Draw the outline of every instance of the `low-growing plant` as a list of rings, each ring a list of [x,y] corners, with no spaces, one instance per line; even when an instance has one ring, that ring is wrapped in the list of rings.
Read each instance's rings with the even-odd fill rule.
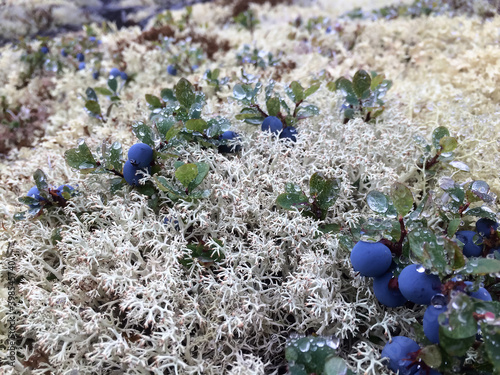
[[[376,118],[382,114],[385,108],[383,98],[392,85],[392,81],[386,80],[384,75],[373,72],[370,74],[363,70],[359,70],[355,74],[352,80],[342,77],[338,79],[333,83],[328,86],[330,90],[339,90],[342,94],[344,98],[341,111],[344,117],[344,124],[356,117],[361,117],[363,121],[368,122]]]
[[[276,57],[270,52],[266,52],[258,49],[256,46],[252,48],[249,44],[245,44],[242,50],[237,52],[236,56],[237,62],[240,65],[250,64],[257,68],[264,70],[269,67],[277,65],[281,60],[281,53]]]
[[[205,53],[202,48],[191,46],[189,42],[184,40],[176,42],[175,38],[164,38],[161,45],[163,50],[167,53],[168,57],[166,63],[174,68],[176,72],[181,72],[185,74],[193,74],[206,60]]]
[[[252,35],[254,31],[256,24],[257,26],[260,22],[256,16],[253,10],[249,9],[247,10],[242,12],[237,15],[233,18],[234,22],[239,25],[243,28],[249,30]]]
[[[85,108],[87,112],[90,116],[95,118],[105,123],[109,117],[111,113],[113,106],[117,106],[121,101],[119,94],[123,87],[125,82],[119,87],[117,78],[110,77],[107,82],[107,87],[97,87],[93,88],[89,87],[86,89]],[[110,103],[104,115],[102,111],[97,94],[103,95],[109,99]]]

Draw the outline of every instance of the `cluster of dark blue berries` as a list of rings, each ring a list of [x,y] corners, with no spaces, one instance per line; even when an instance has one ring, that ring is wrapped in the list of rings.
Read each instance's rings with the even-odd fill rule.
[[[114,78],[119,77],[123,80],[126,81],[128,78],[127,72],[121,71],[116,67],[111,69],[109,74],[111,78]]]
[[[279,139],[289,139],[296,143],[296,139],[297,131],[295,127],[289,126],[284,127],[282,121],[278,117],[274,116],[267,116],[264,120],[261,126],[261,131],[269,131],[274,134],[279,134]]]
[[[49,189],[49,194],[53,197],[59,197],[53,200],[57,203],[65,202],[68,195],[64,196],[63,193],[65,192],[69,194],[69,197],[73,196],[76,190],[72,186],[68,185],[61,185],[56,189]],[[29,204],[29,209],[34,209],[49,203],[41,194],[37,186],[33,186],[27,193],[27,197],[37,199],[38,203]]]
[[[146,173],[151,175],[151,165],[153,161],[154,155],[153,149],[149,145],[142,143],[136,143],[129,149],[128,154],[128,159],[124,165],[123,170],[123,175],[126,181],[130,185],[135,186],[139,186],[139,180],[145,177]]]
[[[435,344],[439,344],[439,316],[447,310],[448,296],[442,293],[459,292],[465,293],[470,297],[485,301],[493,301],[490,294],[482,285],[475,289],[473,283],[459,278],[453,278],[443,286],[438,276],[427,273],[423,266],[415,264],[408,265],[400,272],[399,277],[395,277],[393,272],[396,267],[390,248],[380,242],[372,242],[358,241],[352,249],[350,258],[354,270],[359,272],[362,276],[373,277],[373,287],[374,295],[381,304],[390,307],[402,306],[408,301],[421,305],[427,305],[423,320],[423,327],[424,333],[428,340]],[[440,374],[435,370],[427,368],[417,359],[417,352],[420,348],[416,342],[406,337],[398,336],[388,343],[382,352],[382,357],[389,357],[388,367],[392,370],[401,374]],[[476,222],[476,231],[458,231],[455,236],[463,245],[463,254],[468,257],[484,255],[500,249],[499,236],[497,231],[499,224],[492,220],[483,217]]]

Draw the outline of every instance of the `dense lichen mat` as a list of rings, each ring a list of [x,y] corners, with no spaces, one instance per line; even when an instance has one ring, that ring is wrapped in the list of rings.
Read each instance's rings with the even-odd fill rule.
[[[498,373],[500,369],[499,267],[498,198],[500,191],[500,21],[494,1],[409,1],[396,5],[389,1],[219,1],[149,16],[156,3],[145,1],[129,21],[146,27],[90,23],[78,31],[37,39],[20,37],[42,29],[49,18],[55,27],[69,20],[80,26],[78,2],[60,1],[50,9],[48,2],[6,2],[11,12],[0,11],[0,33],[13,42],[0,47],[0,200],[2,279],[0,298],[1,371],[10,374],[235,374],[385,374],[398,369],[403,373]],[[411,289],[417,277],[423,290]],[[16,343],[9,351],[9,337]]]

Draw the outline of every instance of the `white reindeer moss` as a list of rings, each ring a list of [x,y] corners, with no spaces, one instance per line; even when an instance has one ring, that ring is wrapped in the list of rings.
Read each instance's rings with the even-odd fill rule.
[[[233,77],[218,95],[208,95],[204,116],[225,116],[242,138],[242,151],[237,155],[225,155],[190,144],[187,149],[194,159],[210,164],[210,171],[202,186],[211,190],[210,196],[195,203],[173,202],[161,192],[159,215],[148,207],[146,198],[129,187],[112,196],[105,185],[106,176],[84,176],[70,169],[64,161],[64,151],[74,147],[81,136],[93,150],[105,139],[122,142],[125,152],[136,140],[131,131],[132,122],[147,120],[149,113],[144,96],[174,85],[179,78],[167,75],[165,55],[137,43],[138,27],[102,35],[104,57],[101,78],[95,83],[88,71],[69,71],[51,79],[49,116],[43,124],[45,135],[31,148],[13,149],[0,163],[0,214],[5,230],[0,231],[0,244],[4,257],[9,242],[17,253],[16,266],[20,276],[18,330],[23,342],[14,369],[4,364],[0,369],[5,374],[277,374],[285,365],[284,350],[287,337],[293,332],[335,335],[344,342],[338,354],[358,373],[375,374],[387,372],[380,362],[380,346],[369,342],[368,335],[389,339],[389,330],[397,327],[406,335],[416,320],[414,312],[404,308],[385,308],[374,299],[369,280],[357,276],[350,264],[348,251],[340,246],[337,234],[318,235],[318,223],[295,212],[281,210],[275,203],[289,181],[308,191],[309,177],[316,172],[341,180],[341,193],[325,222],[351,227],[369,214],[364,201],[369,190],[386,191],[397,180],[418,191],[423,184],[414,165],[421,152],[414,140],[415,134],[428,138],[433,128],[443,124],[461,142],[456,158],[470,166],[470,174],[449,167],[449,174],[464,179],[486,179],[495,193],[500,194],[500,129],[498,109],[500,71],[497,45],[500,16],[484,22],[477,18],[447,17],[369,21],[342,20],[343,34],[318,34],[313,43],[301,43],[300,32],[288,23],[300,15],[336,18],[341,12],[332,6],[367,2],[328,2],[308,7],[254,6],[261,23],[252,36],[256,47],[296,62],[296,68],[283,73],[276,86],[281,92],[293,79],[307,85],[313,77],[328,77],[310,100],[320,108],[322,114],[299,122],[297,142],[292,146],[234,118],[242,108],[230,96],[242,68],[236,64],[236,52],[253,41],[249,32],[231,24],[224,29],[214,21],[227,9],[210,3],[193,7],[193,22],[200,22],[199,32],[230,40],[231,51],[216,53],[216,61],[208,61],[186,78],[210,92],[202,76],[205,69],[221,68],[220,77]],[[358,119],[342,124],[339,95],[328,90],[325,83],[344,75],[351,75],[360,68],[383,73],[395,83],[387,95],[384,114],[372,125]],[[122,54],[128,73],[136,73],[135,81],[123,90],[121,105],[115,108],[105,125],[85,114],[82,97],[87,86],[105,86],[108,71],[114,66],[111,53],[123,39],[129,42]],[[30,175],[40,167],[54,184],[69,183],[81,192],[65,208],[52,211],[39,220],[12,222],[12,215],[21,209],[16,198],[24,195],[34,183]],[[36,101],[42,79],[35,77],[27,87],[17,90],[20,54],[8,45],[0,48],[0,95],[5,95],[11,103],[29,106]],[[187,268],[178,261],[190,253],[187,244],[198,239],[213,244],[220,239],[225,260],[208,268],[196,262]],[[246,66],[246,73],[260,75],[263,83],[272,78],[273,68],[263,71]],[[0,297],[0,318],[7,313],[7,294],[3,288]],[[333,56],[322,56],[317,48],[336,50]],[[173,162],[167,161],[163,173],[173,174]],[[0,335],[4,340],[8,330],[2,317]],[[172,222],[164,224],[165,217],[178,219],[178,231]],[[13,34],[15,22],[1,26]],[[61,240],[53,241],[54,230],[60,229]],[[286,38],[292,32],[298,32],[295,39]],[[345,48],[353,40],[353,49]]]

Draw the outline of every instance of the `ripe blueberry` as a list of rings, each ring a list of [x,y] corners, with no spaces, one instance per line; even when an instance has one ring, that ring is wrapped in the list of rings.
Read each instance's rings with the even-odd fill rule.
[[[476,257],[480,256],[483,250],[483,245],[481,240],[479,244],[474,243],[473,238],[477,233],[473,231],[458,231],[456,234],[456,238],[464,244],[463,249],[463,254],[467,257]]]
[[[387,367],[396,373],[398,370],[400,375],[411,375],[415,374],[417,370],[416,366],[410,366],[411,362],[410,355],[420,349],[419,345],[412,339],[402,336],[394,336],[391,341],[387,343],[382,351],[381,356],[390,358],[389,359]]]
[[[38,186],[34,186],[28,191],[27,196],[30,197],[31,197],[39,201],[43,201],[46,199],[41,196],[39,191],[37,187]]]
[[[401,293],[398,285],[397,278],[393,278],[393,271],[389,271],[381,276],[373,278],[373,288],[375,296],[380,303],[386,306],[391,307],[396,307],[404,305],[407,300]]]
[[[61,51],[61,55],[64,57],[67,57],[68,55],[67,51],[63,48]]]
[[[74,191],[74,188],[72,186],[68,185],[60,185],[57,189],[57,195],[61,197],[63,197],[64,187],[65,187],[70,191],[70,195],[72,195]]]
[[[279,136],[280,139],[289,139],[293,141],[294,142],[296,142],[296,138],[297,132],[296,128],[290,126],[286,126],[282,131]]]
[[[139,184],[139,180],[145,177],[145,175],[146,169],[140,169],[132,165],[130,161],[128,161],[124,164],[123,173],[124,177],[126,181],[129,185],[136,186],[140,185]],[[150,175],[151,170],[150,166],[149,168],[148,166],[147,171]]]
[[[85,59],[84,54],[82,53],[78,53],[76,56],[76,57],[79,62],[83,62]]]
[[[435,275],[426,274],[424,268],[419,265],[413,264],[406,267],[402,270],[398,279],[400,291],[408,300],[418,304],[430,305],[432,297],[441,291],[441,283],[439,277]]]
[[[392,255],[390,249],[382,243],[378,242],[373,243],[369,242],[359,241],[352,249],[350,258],[354,270],[359,272],[363,276],[374,277],[383,275],[389,268],[392,262]]]
[[[167,73],[173,76],[176,76],[177,74],[177,70],[174,65],[168,65],[167,69]]]
[[[479,287],[477,291],[473,291],[467,290],[473,286],[473,283],[469,281],[464,281],[467,286],[467,287],[466,291],[469,296],[480,300],[487,301],[492,301],[492,298],[489,292],[483,287]]]
[[[47,54],[49,51],[48,47],[44,46],[42,46],[40,50],[43,54]]]
[[[92,36],[90,37],[89,38],[90,43],[91,42],[95,42],[96,41],[96,37]]]
[[[476,223],[476,230],[478,234],[484,237],[489,238],[491,235],[491,233],[497,230],[499,226],[499,223],[487,218],[480,218]]]
[[[231,146],[224,144],[218,146],[218,152],[221,153],[228,153],[237,152],[241,150],[241,146],[237,144]],[[239,138],[238,134],[232,131],[226,131],[219,136],[219,140],[230,140],[237,139]]]
[[[283,125],[281,121],[278,117],[272,116],[268,116],[263,122],[261,126],[261,130],[263,131],[267,131],[269,130],[273,133],[277,133],[281,130],[283,129]]]
[[[96,81],[99,77],[99,71],[95,71],[92,73],[92,76]]]
[[[153,152],[152,148],[148,145],[143,143],[136,143],[129,149],[128,154],[128,159],[132,165],[138,168],[144,168],[149,166],[153,160]]]
[[[81,70],[85,69],[86,66],[85,62],[80,62],[78,66],[78,69]]]
[[[438,316],[447,310],[447,306],[443,305],[439,307],[431,305],[426,308],[423,318],[423,328],[425,336],[434,344],[439,343],[439,327]]]
[[[120,75],[121,79],[125,81],[129,78],[128,77],[127,73],[123,72],[121,72]]]
[[[121,73],[119,69],[117,68],[112,68],[110,71],[110,76],[114,78],[120,75],[121,75]]]

